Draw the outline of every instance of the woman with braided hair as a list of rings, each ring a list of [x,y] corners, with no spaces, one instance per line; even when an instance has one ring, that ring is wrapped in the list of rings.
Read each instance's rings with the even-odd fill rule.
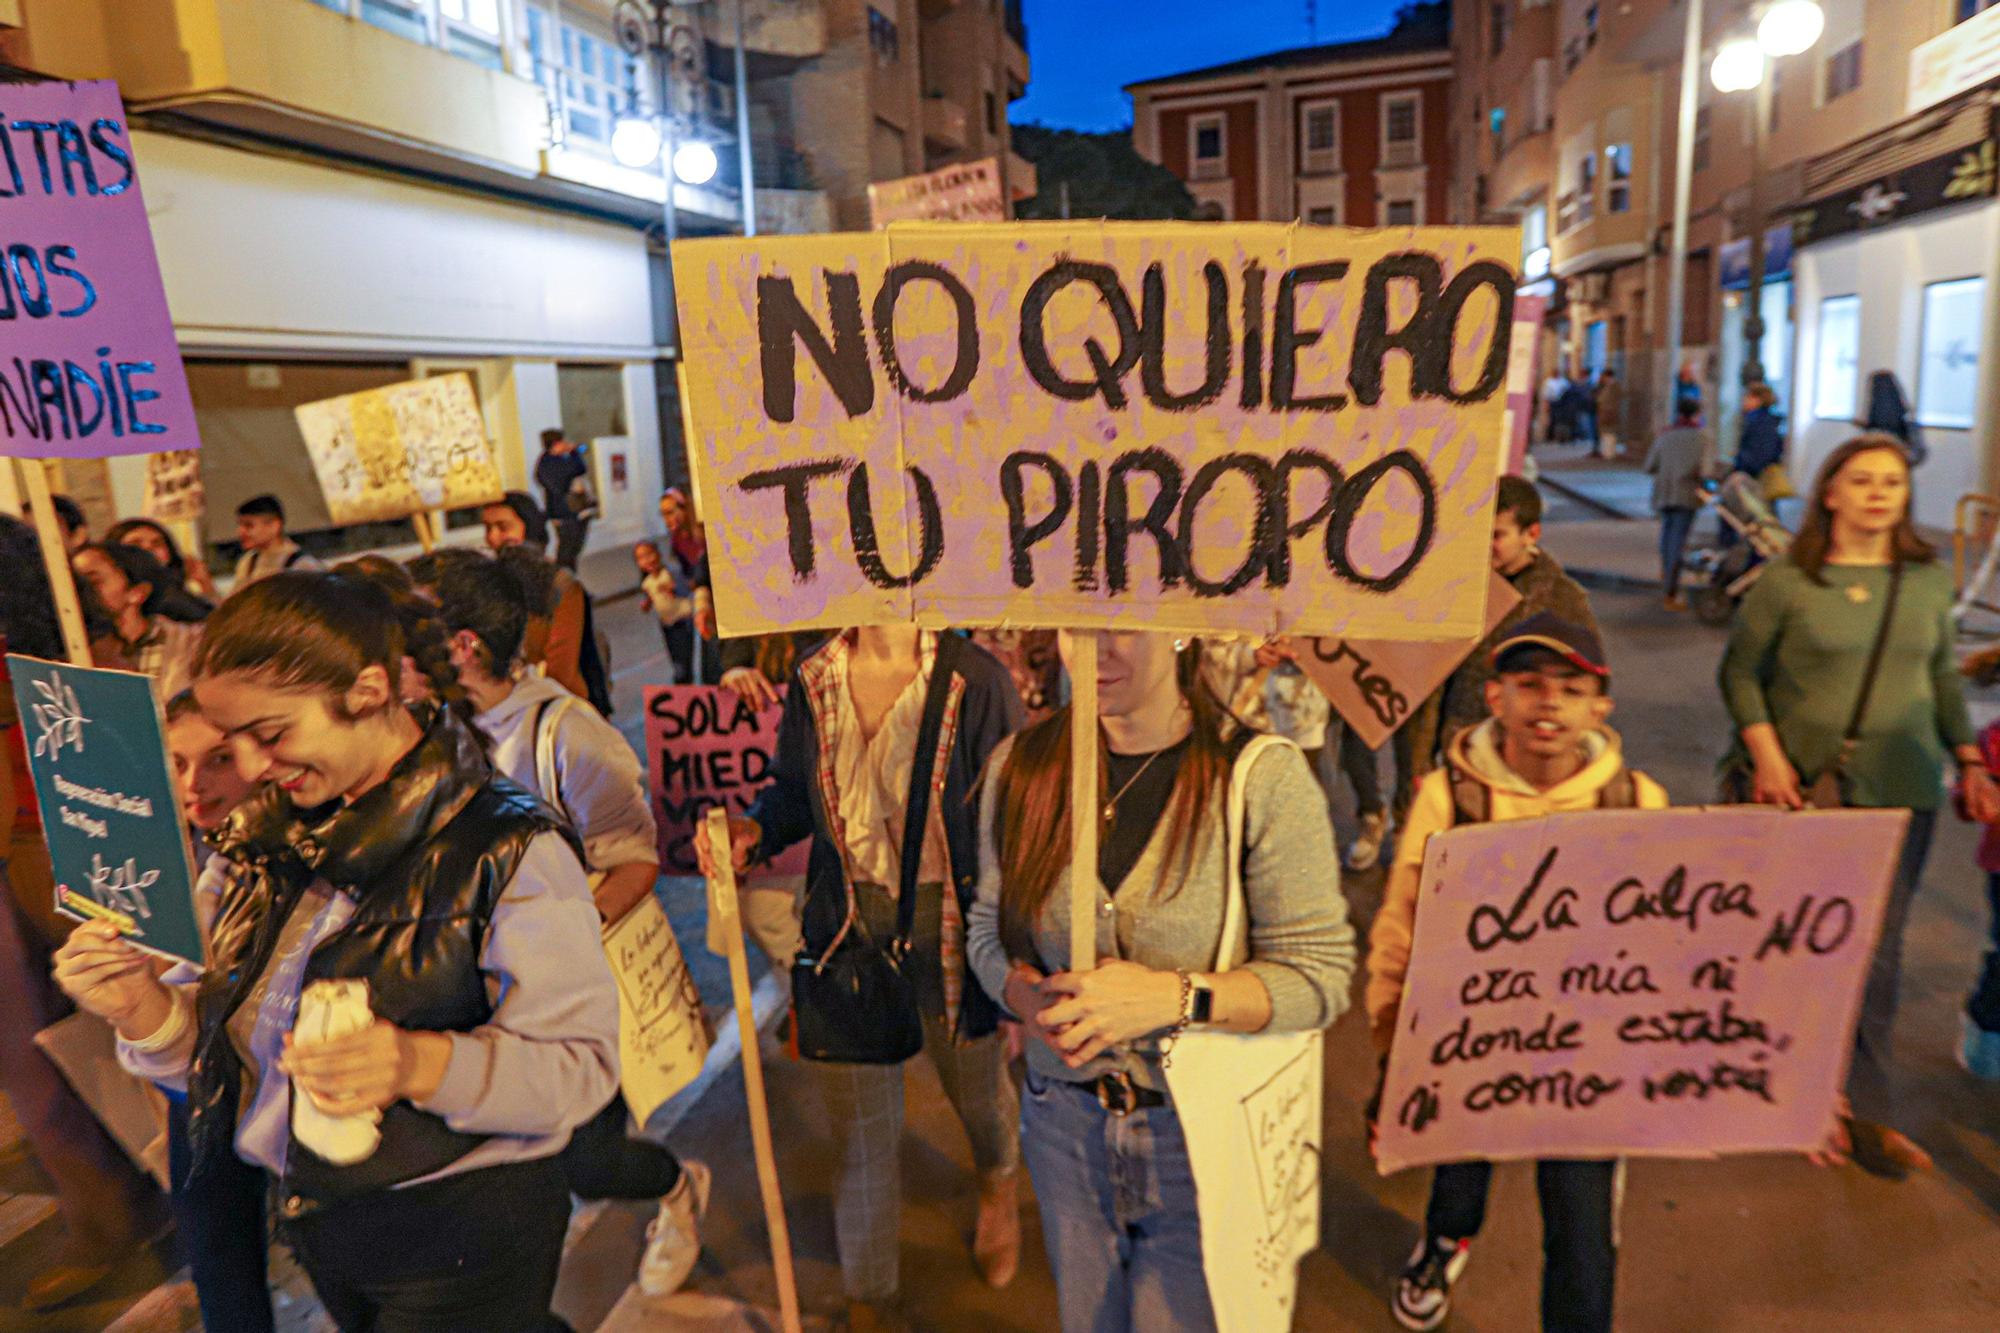
[[[193,674],[203,714],[228,738],[243,778],[266,784],[223,825],[217,847],[238,867],[209,931],[207,968],[180,965],[163,978],[113,930],[81,925],[57,956],[56,979],[75,1000],[118,1030],[120,1060],[139,1077],[188,1087],[191,1176],[231,1151],[275,1176],[282,1226],[329,1313],[342,1329],[520,1331],[563,1327],[549,1311],[570,1204],[558,1156],[572,1132],[617,1084],[617,1002],[576,840],[543,804],[495,771],[455,707],[405,706],[399,689],[407,655],[449,706],[460,693],[436,616],[357,573],[288,571],[234,593],[209,620]]]

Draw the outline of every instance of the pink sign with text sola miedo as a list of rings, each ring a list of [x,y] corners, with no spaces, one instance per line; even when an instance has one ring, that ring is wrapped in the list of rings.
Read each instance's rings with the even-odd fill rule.
[[[8,84],[0,92],[0,218],[4,218],[4,252],[0,252],[0,455],[31,458],[99,457],[199,448],[196,423],[138,182],[132,144],[117,88],[111,82]]]
[[[1805,1150],[1822,1144],[1833,1122],[1865,979],[1908,813],[1889,809],[1787,813],[1764,806],[1592,813],[1464,827],[1433,838],[1427,847],[1412,955],[1378,1122],[1377,1164],[1384,1173],[1427,1163],[1474,1159],[1682,1156]]]

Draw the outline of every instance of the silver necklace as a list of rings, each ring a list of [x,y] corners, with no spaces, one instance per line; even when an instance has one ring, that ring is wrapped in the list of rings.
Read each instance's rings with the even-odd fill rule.
[[[1118,802],[1161,755],[1167,752],[1163,749],[1152,753],[1133,775],[1112,795],[1103,808],[1103,821],[1107,824],[1114,822],[1116,806]]]

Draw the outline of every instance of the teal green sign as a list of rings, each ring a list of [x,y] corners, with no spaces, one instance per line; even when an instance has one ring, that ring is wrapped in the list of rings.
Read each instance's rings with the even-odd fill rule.
[[[7,661],[56,883],[56,910],[78,919],[114,920],[132,943],[158,954],[199,963],[202,955],[188,846],[166,755],[163,719],[147,676],[9,655]]]

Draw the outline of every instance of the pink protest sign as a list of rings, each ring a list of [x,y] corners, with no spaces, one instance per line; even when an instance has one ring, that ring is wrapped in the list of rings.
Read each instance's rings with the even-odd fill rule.
[[[1334,708],[1370,750],[1380,746],[1430,694],[1434,692],[1521,600],[1510,582],[1496,573],[1490,578],[1484,627],[1480,638],[1437,642],[1316,638],[1299,642],[1296,663],[1326,695]]]
[[[0,96],[0,194],[6,225],[4,256],[0,256],[0,455],[31,458],[101,457],[199,448],[200,440],[138,183],[132,145],[117,87],[111,82],[8,84]]]
[[[653,811],[658,827],[662,870],[669,875],[699,875],[692,837],[708,809],[721,804],[732,816],[744,813],[761,790],[770,784],[782,702],[760,713],[733,691],[716,686],[658,686],[645,689],[646,757]],[[751,877],[804,875],[809,844],[801,842]]]
[[[1787,813],[1762,806],[1592,813],[1458,828],[1432,839],[1427,850],[1411,962],[1382,1100],[1376,1158],[1383,1173],[1440,1161],[1805,1151],[1821,1144],[1833,1123],[1860,999],[1908,812],[1866,809]]]

